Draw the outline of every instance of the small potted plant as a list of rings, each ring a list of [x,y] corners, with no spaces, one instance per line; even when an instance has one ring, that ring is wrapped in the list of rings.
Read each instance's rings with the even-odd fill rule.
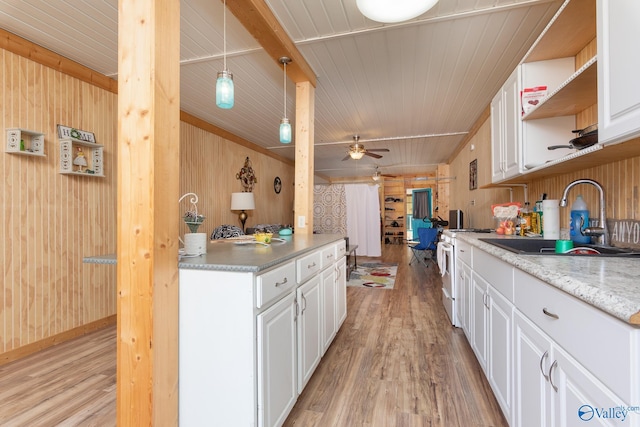
[[[197,233],[199,226],[204,222],[205,216],[197,213],[197,210],[190,210],[185,213],[183,220],[188,226],[191,233]]]

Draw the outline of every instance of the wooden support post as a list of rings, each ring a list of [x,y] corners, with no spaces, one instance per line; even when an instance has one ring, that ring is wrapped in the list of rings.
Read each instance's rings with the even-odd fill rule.
[[[313,196],[314,174],[314,111],[315,89],[310,82],[296,83],[296,112],[295,135],[295,181],[294,204],[294,225],[296,234],[313,234]]]
[[[119,0],[118,84],[117,208],[117,426],[178,425],[178,270],[177,266],[179,213],[178,201],[180,101],[179,76],[180,0]]]

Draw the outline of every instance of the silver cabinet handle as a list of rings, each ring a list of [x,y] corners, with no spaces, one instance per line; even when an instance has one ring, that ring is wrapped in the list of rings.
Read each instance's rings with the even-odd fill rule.
[[[549,312],[546,308],[546,307],[542,310],[544,314],[550,317],[555,319],[559,319],[559,316],[556,314]]]
[[[304,313],[306,309],[306,298],[303,294],[302,296],[303,308],[302,307],[301,315],[304,315]]]
[[[540,370],[545,380],[549,381],[549,376],[545,374],[544,370],[543,365],[544,360],[548,357],[548,351],[547,349],[541,357],[540,362]]]
[[[308,265],[308,267],[307,265],[308,269],[310,269],[316,266],[316,264],[314,261],[313,263]]]
[[[330,254],[325,258],[329,259],[333,258],[334,255],[332,254]]]
[[[551,366],[549,370],[548,377],[548,379],[555,392],[559,391],[558,390],[558,387],[553,383],[552,372],[555,367],[557,367],[557,360],[555,360]]]
[[[287,278],[285,277],[282,282],[277,282],[276,281],[275,286],[278,287],[287,283]]]

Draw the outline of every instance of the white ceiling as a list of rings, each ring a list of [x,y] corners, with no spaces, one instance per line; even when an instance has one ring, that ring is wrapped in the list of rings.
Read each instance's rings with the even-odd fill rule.
[[[376,164],[383,173],[420,175],[433,170],[438,163],[446,163],[498,89],[519,62],[561,4],[560,0],[442,0],[431,10],[414,20],[398,24],[384,25],[365,19],[356,8],[356,0],[265,0],[318,77],[315,98],[315,173],[335,179],[372,174]],[[294,147],[281,145],[278,140],[278,126],[283,114],[283,74],[279,66],[228,11],[227,16],[227,64],[234,77],[236,96],[234,109],[222,110],[215,106],[215,80],[217,72],[223,70],[223,3],[219,0],[181,0],[181,109],[282,156],[293,159]],[[108,76],[117,78],[117,36],[118,0],[0,0],[0,27],[36,43]],[[354,134],[359,134],[366,148],[389,148],[382,159],[342,160]],[[295,123],[295,84],[287,80],[287,116]]]

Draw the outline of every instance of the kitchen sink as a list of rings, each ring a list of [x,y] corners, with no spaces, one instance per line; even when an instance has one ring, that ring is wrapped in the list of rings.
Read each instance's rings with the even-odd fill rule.
[[[576,244],[575,247],[595,249],[599,254],[555,253],[555,240],[536,239],[528,238],[479,238],[479,240],[520,255],[545,255],[568,256],[603,256],[626,257],[640,257],[640,252],[634,252],[628,249],[613,247],[606,247],[590,244]]]

